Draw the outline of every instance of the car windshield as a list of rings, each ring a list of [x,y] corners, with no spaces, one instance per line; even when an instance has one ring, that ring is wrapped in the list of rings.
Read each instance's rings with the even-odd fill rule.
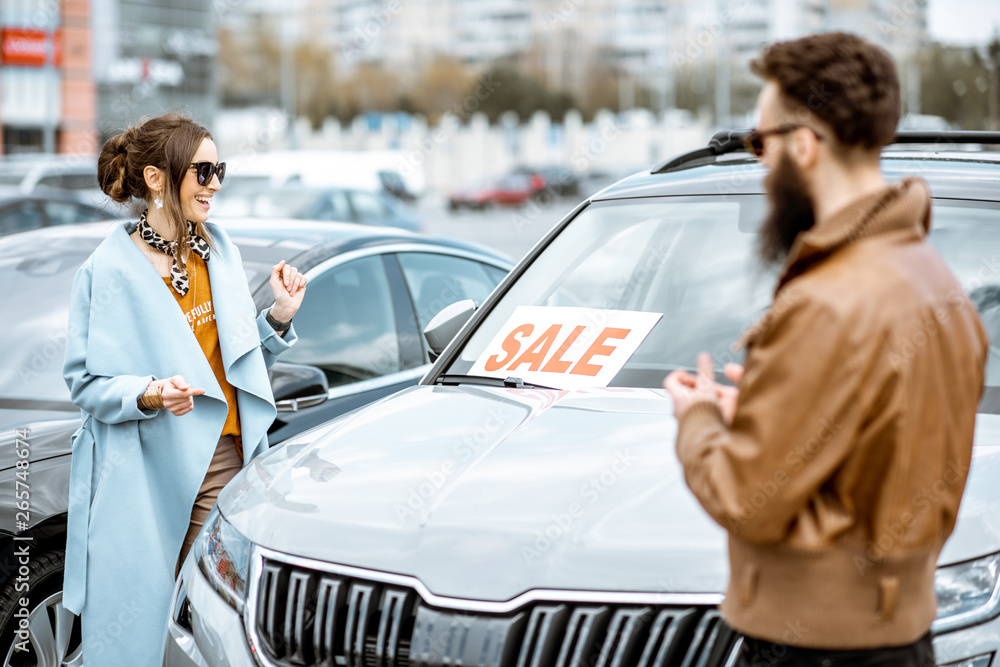
[[[743,353],[734,349],[734,342],[765,312],[771,300],[778,270],[763,269],[756,257],[756,231],[767,204],[762,196],[728,196],[724,201],[708,197],[671,197],[594,203],[572,220],[515,282],[472,335],[446,372],[451,375],[516,376],[539,385],[566,388],[573,386],[540,371],[566,369],[561,362],[580,357],[568,340],[575,325],[607,330],[611,327],[649,329],[605,384],[598,374],[582,378],[592,385],[661,388],[664,375],[677,368],[692,368],[700,350],[711,352],[720,371],[723,364],[742,361]],[[1000,203],[935,199],[931,240],[975,302],[992,340],[1000,341],[1000,262],[990,249],[1000,247]],[[993,347],[986,384],[1000,386],[1000,350]],[[591,363],[612,360],[607,346],[591,356]],[[616,344],[614,333],[604,345]]]

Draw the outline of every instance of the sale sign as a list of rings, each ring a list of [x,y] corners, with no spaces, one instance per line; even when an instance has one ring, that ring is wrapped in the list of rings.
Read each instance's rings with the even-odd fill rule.
[[[537,307],[522,306],[517,308],[476,361],[469,374],[500,378],[517,377],[525,382],[561,389],[607,386],[622,368],[661,317],[660,313],[565,307]]]

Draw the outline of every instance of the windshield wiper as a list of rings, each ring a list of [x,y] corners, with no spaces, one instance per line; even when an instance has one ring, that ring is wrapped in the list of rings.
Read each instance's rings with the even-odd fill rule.
[[[436,384],[449,385],[456,385],[465,384],[515,388],[550,389],[556,389],[552,387],[531,383],[525,382],[519,377],[509,377],[505,379],[490,377],[456,374],[444,374],[437,377]]]

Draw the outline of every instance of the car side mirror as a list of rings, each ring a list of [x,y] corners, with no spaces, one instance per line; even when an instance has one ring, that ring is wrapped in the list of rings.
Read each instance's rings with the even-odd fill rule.
[[[268,371],[276,406],[278,412],[296,411],[301,408],[317,405],[327,400],[329,389],[327,377],[321,369],[314,366],[282,362],[274,363]]]
[[[471,299],[464,299],[448,305],[435,315],[428,323],[423,330],[423,334],[430,350],[432,361],[437,359],[454,337],[469,320],[477,308],[477,303]]]

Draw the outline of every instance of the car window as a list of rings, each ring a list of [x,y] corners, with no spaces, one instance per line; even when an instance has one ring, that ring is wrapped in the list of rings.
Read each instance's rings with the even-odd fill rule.
[[[109,216],[100,211],[88,206],[70,202],[48,201],[43,204],[49,225],[54,226],[104,220]]]
[[[464,299],[473,299],[480,305],[505,275],[501,271],[498,279],[497,271],[477,261],[440,254],[431,253],[410,252],[397,255],[416,310],[416,317],[421,331],[431,319],[446,306]]]
[[[41,186],[75,190],[86,189],[92,189],[97,187],[97,178],[96,173],[86,172],[64,172],[51,174],[41,177],[38,181],[37,186]]]
[[[372,193],[361,191],[352,191],[350,195],[352,204],[354,211],[354,221],[365,224],[378,224],[384,221],[391,216],[391,212],[384,202],[378,197]]]
[[[349,201],[346,192],[342,190],[332,190],[320,197],[318,205],[313,216],[318,220],[329,221],[338,221],[353,222],[354,220]]]
[[[481,265],[495,285],[498,285],[507,275],[508,271],[492,266],[483,264],[485,265]]]
[[[4,209],[0,214],[0,234],[6,235],[38,228],[42,226],[41,212],[33,202],[24,202]]]
[[[331,387],[400,371],[400,357],[396,323],[388,280],[380,256],[356,259],[312,278],[300,308],[293,321],[299,340],[282,354],[282,361],[312,365],[324,369]]]

